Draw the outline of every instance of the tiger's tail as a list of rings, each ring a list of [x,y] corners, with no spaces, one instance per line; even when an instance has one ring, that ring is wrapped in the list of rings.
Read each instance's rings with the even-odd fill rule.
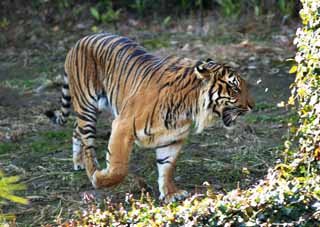
[[[70,113],[71,101],[71,97],[69,91],[68,78],[66,72],[64,75],[64,80],[62,88],[61,107],[61,109],[60,110],[52,111],[54,110],[49,110],[45,112],[45,115],[54,123],[62,126],[63,125],[67,122],[67,117],[68,117]]]

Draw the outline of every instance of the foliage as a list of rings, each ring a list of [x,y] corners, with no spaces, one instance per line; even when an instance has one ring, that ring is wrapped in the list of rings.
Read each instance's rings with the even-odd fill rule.
[[[292,94],[288,103],[293,105],[296,100],[298,103],[299,125],[296,130],[296,137],[291,140],[297,139],[300,149],[300,153],[290,158],[297,160],[306,165],[307,173],[308,174],[316,167],[315,171],[319,171],[320,151],[320,72],[319,68],[320,56],[319,42],[320,38],[320,17],[319,13],[320,9],[320,1],[302,0],[303,8],[300,12],[302,20],[304,26],[297,29],[296,36],[294,42],[297,46],[298,50],[295,57],[296,65],[291,68],[292,73],[296,72],[296,78],[292,90]],[[287,150],[290,154],[290,145]]]
[[[224,14],[225,15],[229,17],[238,17],[240,13],[241,7],[241,3],[239,1],[233,0],[217,0],[217,2],[221,7]]]
[[[13,195],[14,190],[15,191],[24,190],[25,188],[25,186],[17,183],[19,181],[19,177],[15,176],[7,177],[5,177],[3,173],[0,170],[0,198],[6,199],[14,202],[23,204],[27,204],[28,202],[27,200],[21,197]],[[4,201],[2,200],[0,200],[0,204],[2,203],[3,205]]]
[[[136,15],[141,19],[145,17],[157,17],[164,18],[168,16],[176,18],[188,15],[198,15],[200,11],[209,13],[218,11],[228,17],[237,17],[241,15],[252,14],[258,15],[268,14],[279,15],[285,17],[297,14],[297,0],[213,0],[150,0],[120,0],[116,1],[110,0],[81,1],[65,0],[34,0],[30,1],[17,0],[13,1],[0,1],[0,15],[8,16],[9,20],[14,19],[14,14],[11,12],[19,11],[18,8],[26,8],[25,13],[30,12],[39,12],[43,19],[53,22],[64,21],[65,17],[70,18],[82,19],[90,14],[98,23],[112,23],[119,20],[122,13],[125,15],[129,13]],[[55,14],[59,14],[59,17],[55,17]]]
[[[144,15],[146,8],[146,1],[144,0],[135,0],[133,4],[131,4],[131,8],[137,11],[137,12],[140,18],[141,16],[141,19]]]
[[[207,195],[196,195],[180,203],[174,203],[162,206],[156,206],[155,202],[148,197],[137,200],[132,199],[128,194],[127,204],[113,204],[109,201],[106,202],[106,207],[103,211],[93,203],[84,211],[79,216],[78,221],[72,221],[59,225],[63,226],[171,226],[269,226],[276,223],[285,223],[289,226],[296,226],[300,225],[311,226],[315,226],[320,220],[320,177],[310,178],[293,178],[288,180],[279,176],[277,172],[270,171],[266,179],[253,188],[246,191],[234,190],[225,195],[220,194],[216,195],[209,191]]]
[[[5,199],[16,203],[24,204],[28,204],[28,200],[19,196],[14,195],[13,193],[17,191],[25,190],[25,186],[21,184],[17,183],[19,181],[19,177],[15,176],[7,177],[6,178],[1,170],[0,173],[0,205],[6,203]],[[13,219],[14,217],[13,215],[9,214],[2,214],[0,208],[0,226],[3,221]]]
[[[292,13],[293,11],[294,13],[294,9],[296,2],[294,1],[280,0],[278,1],[279,9],[282,15],[286,16],[290,16]]]
[[[3,17],[0,21],[0,29],[5,30],[7,30],[9,25],[9,22],[7,18],[5,17]]]
[[[90,8],[90,12],[96,21],[104,23],[113,23],[118,21],[119,19],[121,10],[120,9],[116,10],[113,9],[112,2],[108,0],[103,0],[105,1],[100,1],[97,5]]]
[[[224,16],[228,17],[237,18],[242,14],[251,13],[257,16],[264,14],[279,14],[285,17],[295,14],[297,0],[278,0],[276,5],[275,1],[269,0],[244,0],[240,1],[236,0],[217,0],[213,1],[207,0],[194,0],[190,1],[182,0],[159,0],[155,1],[147,0],[137,0],[133,1],[123,0],[114,4],[118,10],[120,9],[124,11],[130,11],[137,14],[141,18],[152,15],[163,16],[168,17],[168,13],[170,15],[176,14],[176,16],[180,16],[182,14],[196,14],[200,11],[207,11],[207,12],[218,9]],[[101,21],[100,11],[95,7],[91,7],[91,14],[97,21]],[[110,0],[99,0],[96,5],[103,5],[105,9],[114,10],[109,6],[112,5]],[[94,14],[92,11],[94,9]]]

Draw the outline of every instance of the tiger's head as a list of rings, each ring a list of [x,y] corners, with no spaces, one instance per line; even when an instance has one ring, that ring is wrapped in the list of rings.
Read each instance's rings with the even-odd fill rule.
[[[196,120],[197,124],[197,132],[201,132],[204,128],[209,126],[214,122],[216,117],[220,117],[227,128],[234,125],[238,117],[248,112],[254,107],[255,103],[250,94],[245,80],[234,70],[230,67],[223,64],[217,63],[210,59],[208,60],[199,64],[195,68],[195,73],[198,79],[203,81],[198,103],[200,111]]]

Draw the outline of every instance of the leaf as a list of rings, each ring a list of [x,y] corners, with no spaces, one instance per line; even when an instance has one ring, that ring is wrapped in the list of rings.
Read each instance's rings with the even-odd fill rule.
[[[290,105],[294,105],[295,104],[295,100],[293,96],[290,96],[290,97],[288,101],[289,106]]]
[[[98,21],[100,21],[100,14],[96,8],[95,7],[91,7],[90,10],[92,16]]]
[[[24,204],[24,205],[28,204],[28,200],[24,198],[17,196],[7,193],[6,194],[2,194],[1,197],[4,197],[6,199],[16,203]]]
[[[298,94],[301,98],[305,96],[305,92],[306,93],[304,88],[300,88],[299,90],[298,88]]]
[[[162,21],[163,26],[167,27],[170,23],[171,21],[171,16],[167,16],[163,21],[163,23]]]
[[[295,65],[294,66],[293,65],[289,71],[290,74],[293,74],[297,72],[298,67],[299,66]]]

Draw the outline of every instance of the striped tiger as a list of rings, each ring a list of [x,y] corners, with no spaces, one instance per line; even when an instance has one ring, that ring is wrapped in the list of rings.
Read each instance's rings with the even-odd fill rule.
[[[173,176],[177,158],[183,143],[194,123],[198,133],[213,124],[220,117],[226,127],[232,126],[238,117],[253,109],[254,102],[249,93],[246,83],[235,70],[225,65],[217,63],[213,60],[199,61],[172,56],[159,57],[149,53],[135,42],[125,37],[106,33],[102,33],[84,37],[68,52],[65,63],[65,70],[64,83],[62,89],[62,106],[60,111],[47,111],[46,115],[54,122],[60,125],[64,124],[69,114],[69,109],[72,103],[77,118],[73,136],[73,161],[75,170],[85,168],[89,178],[95,188],[107,187],[120,183],[127,175],[131,150],[134,143],[144,147],[155,149],[158,172],[159,198],[168,202],[183,199],[189,194],[185,191],[177,189],[173,181]],[[96,126],[98,113],[105,109],[111,110],[114,118],[106,156],[107,168],[103,170],[99,168],[95,152]]]

